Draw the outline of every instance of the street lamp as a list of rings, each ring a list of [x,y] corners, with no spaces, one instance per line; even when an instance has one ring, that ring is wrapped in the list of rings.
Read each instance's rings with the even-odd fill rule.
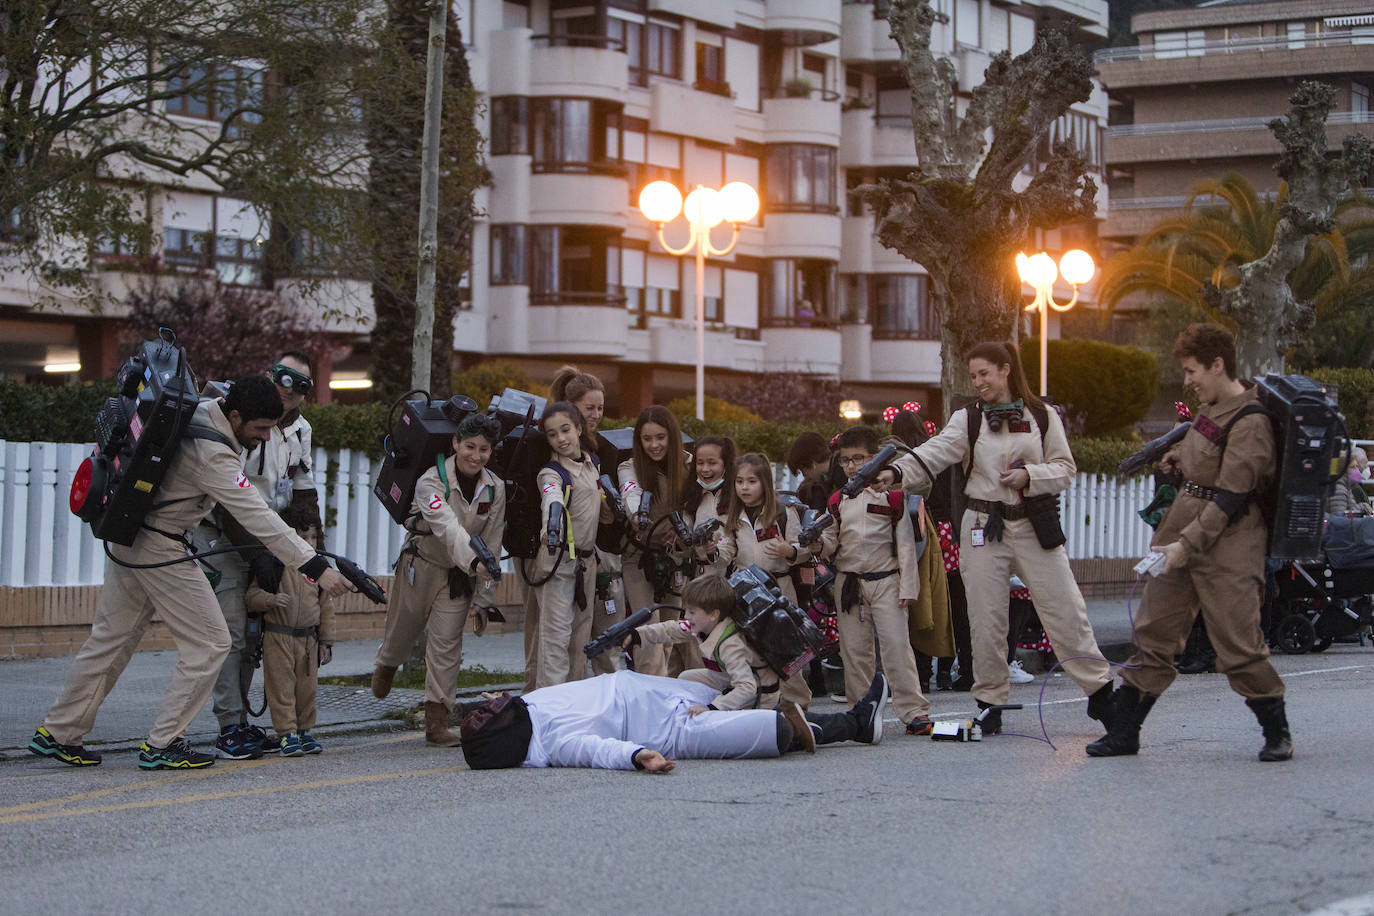
[[[704,420],[704,268],[706,255],[723,256],[732,252],[738,240],[740,224],[751,221],[758,212],[760,202],[756,190],[744,181],[729,182],[720,191],[698,185],[687,195],[685,202],[680,191],[671,182],[660,180],[647,184],[640,192],[638,206],[645,218],[656,225],[658,239],[663,248],[673,255],[683,255],[695,250],[696,282],[696,414],[698,420]],[[689,222],[690,234],[687,243],[678,249],[670,246],[664,238],[665,225],[676,218],[681,212]],[[725,220],[733,224],[731,241],[722,248],[716,248],[710,241],[710,230]]]
[[[1079,287],[1092,279],[1096,270],[1095,262],[1086,251],[1075,249],[1065,253],[1057,266],[1049,254],[1042,252],[1029,256],[1019,252],[1016,257],[1016,266],[1022,282],[1034,288],[1036,299],[1024,309],[1029,312],[1040,311],[1040,396],[1047,396],[1047,352],[1048,316],[1051,308],[1064,313],[1078,303]],[[1073,286],[1073,296],[1067,303],[1061,304],[1053,300],[1053,285],[1059,274]]]

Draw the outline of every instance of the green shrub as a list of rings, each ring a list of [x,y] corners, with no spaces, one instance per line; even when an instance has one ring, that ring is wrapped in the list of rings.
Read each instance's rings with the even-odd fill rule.
[[[10,441],[41,441],[85,443],[95,441],[94,417],[115,392],[113,380],[55,387],[0,380],[0,439]]]
[[[1374,438],[1374,370],[1358,368],[1340,368],[1336,369],[1317,369],[1307,374],[1315,381],[1337,386],[1339,407],[1345,416],[1348,432],[1351,438],[1364,439]]]
[[[1142,439],[1102,438],[1083,437],[1071,440],[1070,445],[1079,473],[1119,476],[1118,467],[1121,461],[1138,451],[1145,444]],[[1148,469],[1141,474],[1153,472]]]
[[[733,422],[762,422],[763,418],[747,408],[716,396],[705,396],[704,401],[704,413],[708,423]],[[695,395],[673,400],[664,406],[679,417],[695,417],[696,408]]]
[[[1146,350],[1083,339],[1049,340],[1049,393],[1056,402],[1065,406],[1071,418],[1082,425],[1081,432],[1086,437],[1102,436],[1128,429],[1145,417],[1157,392],[1158,358]],[[1039,338],[1026,338],[1021,345],[1021,355],[1027,377],[1038,390],[1039,365]]]
[[[543,395],[547,386],[536,383],[524,370],[514,363],[503,360],[492,360],[479,363],[463,371],[454,374],[452,380],[452,392],[473,398],[484,411],[494,396],[499,394],[507,387]]]
[[[333,404],[322,405],[306,403],[301,411],[312,428],[312,442],[315,447],[333,451],[348,449],[363,452],[374,460],[382,456],[381,438],[386,430],[386,420],[390,405],[375,403],[352,405]]]

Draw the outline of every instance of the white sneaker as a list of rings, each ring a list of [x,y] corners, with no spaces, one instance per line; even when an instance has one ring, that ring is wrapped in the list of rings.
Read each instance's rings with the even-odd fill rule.
[[[1033,682],[1036,678],[1024,670],[1019,660],[1015,660],[1009,664],[1009,670],[1010,682],[1013,684],[1024,684]]]

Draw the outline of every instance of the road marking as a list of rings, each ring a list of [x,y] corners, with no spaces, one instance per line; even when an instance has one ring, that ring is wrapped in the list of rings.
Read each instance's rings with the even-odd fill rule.
[[[1308,916],[1367,916],[1374,913],[1374,893],[1367,894],[1336,901],[1322,908],[1308,911]]]
[[[1282,678],[1295,677],[1316,674],[1364,669],[1371,666],[1365,665],[1352,665],[1350,666],[1345,666],[1317,669],[1311,669],[1306,671],[1294,672],[1281,675]]]
[[[467,769],[465,765],[403,771],[298,783],[280,786],[272,786],[172,798],[122,803],[67,811],[50,811],[23,813],[0,817],[0,824],[13,823],[26,823],[49,819],[189,804],[200,802],[265,795],[283,792],[385,781],[402,778],[445,774]]]

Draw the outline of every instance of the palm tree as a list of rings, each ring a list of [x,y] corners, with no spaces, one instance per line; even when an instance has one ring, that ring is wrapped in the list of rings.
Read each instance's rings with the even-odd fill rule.
[[[1286,183],[1281,183],[1276,194],[1261,194],[1243,177],[1232,172],[1221,178],[1202,181],[1191,190],[1182,214],[1162,221],[1132,248],[1105,263],[1099,289],[1100,301],[1113,308],[1134,293],[1154,294],[1206,315],[1209,320],[1232,326],[1239,334],[1268,334],[1269,328],[1237,328],[1211,305],[1211,295],[1239,283],[1239,267],[1266,255],[1289,192]],[[1357,194],[1337,204],[1332,231],[1311,238],[1303,262],[1286,278],[1297,300],[1312,303],[1316,322],[1304,340],[1289,355],[1296,369],[1317,366],[1369,366],[1374,359],[1374,268],[1369,259],[1374,250],[1374,202]]]

